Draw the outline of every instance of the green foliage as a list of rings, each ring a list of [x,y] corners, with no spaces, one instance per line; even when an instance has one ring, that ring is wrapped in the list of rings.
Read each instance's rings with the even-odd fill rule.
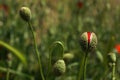
[[[22,53],[13,47],[6,43],[2,41],[0,41],[0,45],[4,47],[10,51],[20,59],[24,64],[25,65],[27,66],[27,62],[25,56],[22,54],[24,53]],[[3,54],[5,53],[0,53]]]
[[[14,0],[16,1],[10,0],[1,0],[0,3],[0,41],[1,41],[5,42],[5,46],[0,44],[0,80],[5,80],[6,75],[8,67],[10,70],[10,80],[41,80],[41,77],[39,75],[39,65],[37,62],[37,58],[35,54],[34,56],[33,40],[31,35],[30,30],[25,22],[21,20],[18,12],[19,12],[20,7],[25,6],[29,7],[31,10],[32,15],[31,17],[31,21],[36,37],[37,47],[38,47],[42,65],[43,71],[43,73],[48,80],[76,80],[78,73],[79,68],[82,64],[83,56],[84,52],[83,54],[81,47],[79,46],[79,42],[80,34],[84,32],[95,32],[98,39],[98,44],[95,51],[91,52],[91,55],[89,55],[88,60],[87,72],[86,79],[99,80],[110,80],[111,76],[110,78],[111,73],[108,66],[107,59],[108,61],[107,54],[110,52],[114,52],[115,48],[115,45],[120,43],[120,37],[119,33],[120,23],[119,25],[120,17],[120,4],[118,0],[66,0],[60,1],[62,0],[57,0],[53,1],[49,0]],[[53,60],[50,65],[52,66],[54,64],[54,60],[58,59],[62,59],[64,53],[71,53],[75,56],[66,65],[66,70],[67,70],[65,74],[59,77],[54,77],[52,73],[51,74],[52,70],[48,70],[49,65],[50,52]],[[120,75],[120,59],[119,54],[116,54],[116,69],[117,74],[115,74],[117,80],[118,79],[119,80],[120,78],[119,73]],[[12,54],[12,59],[8,59],[8,53]],[[51,50],[51,44],[54,44],[54,41],[56,44]],[[27,75],[32,75],[32,79],[31,76],[27,77],[25,76]],[[25,66],[24,63],[28,65],[29,66]],[[16,49],[20,50],[21,51],[16,51]],[[61,41],[56,43],[55,41],[59,41]],[[78,2],[79,2],[79,6],[78,7]],[[12,47],[10,46],[14,46],[14,48]],[[9,67],[9,63],[11,64]],[[49,51],[52,50],[51,52]],[[22,52],[24,53],[19,53]]]

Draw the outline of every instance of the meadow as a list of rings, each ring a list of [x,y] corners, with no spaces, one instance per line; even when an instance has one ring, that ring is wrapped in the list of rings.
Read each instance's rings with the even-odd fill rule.
[[[60,0],[5,0],[0,0],[0,80],[119,80],[120,78],[120,21],[120,1],[118,0]],[[81,45],[81,35],[86,32],[90,33],[93,37],[88,39],[85,43],[83,41],[83,44],[87,45],[88,50],[90,45],[89,40],[92,41],[95,35],[91,33],[95,33],[97,40],[96,48],[92,51],[89,51],[87,58],[86,69],[84,63],[86,51],[82,48],[87,48]],[[22,13],[20,11],[22,7],[28,8],[26,13],[26,10],[24,16],[24,9]],[[111,53],[115,54],[111,58]]]

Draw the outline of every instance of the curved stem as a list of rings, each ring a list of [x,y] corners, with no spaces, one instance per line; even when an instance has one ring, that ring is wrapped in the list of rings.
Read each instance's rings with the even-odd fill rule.
[[[115,80],[115,63],[112,63],[112,80]]]
[[[54,48],[55,47],[59,46],[59,50],[61,47],[62,51],[58,51],[61,52],[58,54],[62,54],[58,57],[63,58],[64,50],[64,45],[59,41],[55,41],[51,46],[49,52],[49,57],[48,70],[47,77],[51,71],[50,72],[52,62],[52,58],[53,52],[52,52]]]
[[[40,56],[37,46],[36,40],[33,28],[30,23],[29,21],[28,24],[30,28],[30,30],[32,34],[34,42],[35,53],[36,53],[38,59],[38,63],[40,68],[40,72],[42,79],[43,80],[45,80],[42,69],[42,66]]]

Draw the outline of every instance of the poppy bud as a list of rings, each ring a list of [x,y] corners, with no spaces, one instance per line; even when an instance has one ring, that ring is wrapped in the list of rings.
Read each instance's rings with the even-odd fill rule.
[[[101,62],[105,61],[104,60],[102,53],[100,51],[96,51],[97,59],[98,60]]]
[[[66,69],[66,66],[64,60],[59,60],[54,64],[53,69],[53,71],[56,76],[60,76],[65,73]]]
[[[113,63],[117,62],[116,61],[116,54],[111,52],[111,53],[108,54],[108,62]]]
[[[95,34],[96,33],[90,32],[84,32],[80,37],[80,45],[83,51],[88,51],[89,52],[95,49],[97,44],[97,38]]]
[[[63,56],[64,61],[67,62],[71,61],[74,57],[74,54],[70,53],[65,53]]]
[[[20,15],[22,19],[28,22],[29,20],[30,22],[31,16],[31,12],[29,8],[27,7],[21,7],[20,11],[19,12]]]

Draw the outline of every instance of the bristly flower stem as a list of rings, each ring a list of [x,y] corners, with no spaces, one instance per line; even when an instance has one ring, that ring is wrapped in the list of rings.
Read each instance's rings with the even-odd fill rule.
[[[32,26],[29,21],[28,24],[30,28],[30,30],[32,34],[34,42],[35,53],[36,53],[38,59],[39,69],[40,67],[40,72],[42,80],[45,80],[42,69],[42,66],[40,56],[37,46],[35,35],[35,34]]]

